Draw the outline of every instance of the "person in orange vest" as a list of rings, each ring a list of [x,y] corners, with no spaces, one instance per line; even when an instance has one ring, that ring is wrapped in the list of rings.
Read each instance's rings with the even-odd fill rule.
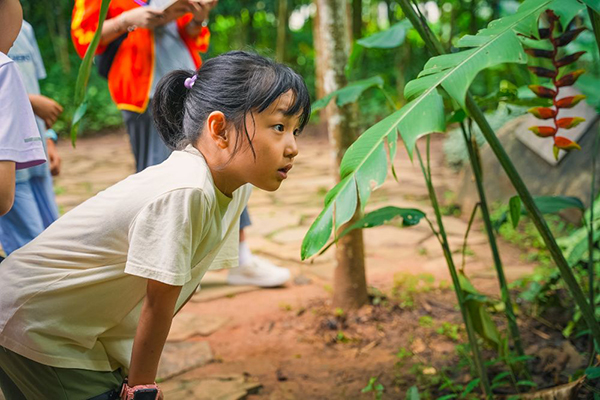
[[[101,41],[96,53],[100,73],[107,77],[110,94],[122,114],[130,139],[136,163],[136,172],[141,171],[147,167],[161,163],[169,156],[170,151],[161,140],[152,120],[151,104],[158,81],[166,74],[177,69],[197,69],[203,64],[199,52],[207,52],[210,35],[206,22],[210,11],[216,6],[218,0],[179,0],[165,9],[171,0],[111,0],[102,31]],[[76,51],[83,58],[98,26],[101,0],[76,0],[72,16],[71,35]]]

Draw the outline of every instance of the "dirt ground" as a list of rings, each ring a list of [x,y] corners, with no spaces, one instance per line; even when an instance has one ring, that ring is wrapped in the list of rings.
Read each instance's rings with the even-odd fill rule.
[[[171,333],[180,337],[173,341],[192,345],[204,342],[210,350],[209,362],[197,367],[183,367],[186,371],[162,382],[167,399],[188,398],[244,398],[246,390],[211,397],[200,382],[208,377],[234,376],[250,388],[247,399],[373,399],[375,394],[360,392],[373,376],[384,386],[383,399],[404,398],[405,391],[444,366],[451,366],[458,361],[455,349],[456,342],[448,336],[435,333],[444,321],[459,325],[460,319],[451,290],[442,289],[449,280],[447,269],[439,246],[425,224],[405,229],[392,225],[365,231],[366,256],[368,285],[390,296],[395,277],[429,273],[435,280],[424,288],[409,288],[416,298],[414,307],[399,308],[394,301],[364,308],[357,313],[331,309],[330,302],[335,265],[332,250],[311,262],[301,262],[299,254],[302,238],[321,208],[324,195],[333,184],[331,154],[325,136],[312,134],[299,138],[300,154],[290,177],[276,193],[267,193],[255,190],[249,203],[254,225],[247,231],[252,251],[292,270],[293,281],[281,288],[268,290],[229,287],[223,284],[227,271],[208,272],[202,290],[182,309],[182,314],[216,322],[215,328],[201,335],[195,331],[183,332],[189,324]],[[63,161],[63,172],[55,182],[58,203],[63,213],[133,172],[133,162],[127,137],[122,131],[96,137],[80,139],[75,150],[64,140],[59,147]],[[384,205],[419,208],[432,216],[419,168],[410,162],[401,149],[395,162],[400,182],[390,179],[374,195],[368,209]],[[470,236],[466,272],[479,290],[492,294],[498,292],[486,239],[478,226]],[[433,179],[440,196],[456,187],[458,179],[443,163],[440,137],[433,140]],[[533,266],[520,260],[518,249],[501,242],[503,260],[510,280],[532,271]],[[453,251],[459,250],[466,227],[465,220],[450,216],[445,219]],[[402,363],[404,348],[412,353],[410,364]],[[411,371],[409,366],[422,363],[420,372]],[[423,316],[431,317],[431,323],[423,324]],[[194,355],[179,357],[183,363]]]

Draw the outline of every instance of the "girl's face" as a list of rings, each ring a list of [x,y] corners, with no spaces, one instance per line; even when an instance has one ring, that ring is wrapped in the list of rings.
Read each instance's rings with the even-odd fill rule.
[[[294,97],[291,90],[282,95],[261,113],[253,113],[246,116],[246,124],[256,155],[255,159],[247,139],[241,138],[244,142],[238,154],[234,156],[231,162],[231,167],[235,169],[242,181],[248,182],[257,187],[267,191],[275,191],[287,177],[289,171],[293,165],[294,159],[298,153],[296,136],[299,132],[300,120],[300,115],[287,116],[283,113],[291,107]]]
[[[23,17],[22,10],[19,0],[0,0],[0,51],[6,54],[10,50],[20,31]]]

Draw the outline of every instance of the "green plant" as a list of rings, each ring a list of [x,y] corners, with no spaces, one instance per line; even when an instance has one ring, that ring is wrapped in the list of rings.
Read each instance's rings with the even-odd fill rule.
[[[459,335],[460,327],[459,325],[447,322],[443,322],[441,326],[436,329],[437,333],[446,337],[454,341],[458,341],[459,339]]]
[[[379,377],[371,377],[367,385],[361,391],[361,393],[367,393],[372,392],[373,394],[373,398],[377,400],[381,400],[384,392],[385,390],[384,386],[379,382],[378,381]]]

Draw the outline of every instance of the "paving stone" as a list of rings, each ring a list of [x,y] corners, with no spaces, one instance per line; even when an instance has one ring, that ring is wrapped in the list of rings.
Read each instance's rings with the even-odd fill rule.
[[[214,359],[209,343],[205,341],[191,341],[186,342],[166,342],[159,365],[157,379],[164,380],[209,363]]]
[[[237,374],[229,375],[216,375],[194,380],[182,380],[175,385],[167,383],[161,386],[164,392],[165,399],[183,399],[206,400],[237,400],[244,399],[250,394],[256,394],[262,386],[258,381],[252,378]]]
[[[220,298],[233,296],[237,294],[258,290],[259,288],[255,286],[232,286],[227,283],[227,271],[208,271],[206,274],[201,283],[201,287],[199,291],[193,295],[190,301],[195,302],[204,302]]]
[[[308,226],[297,226],[299,227],[294,227],[282,230],[271,236],[271,238],[274,242],[283,244],[288,243],[292,243],[296,244],[301,243],[309,228]]]
[[[173,342],[182,341],[194,336],[209,336],[227,323],[229,319],[225,317],[216,315],[200,315],[193,313],[180,312],[174,317],[170,331],[167,340]]]

